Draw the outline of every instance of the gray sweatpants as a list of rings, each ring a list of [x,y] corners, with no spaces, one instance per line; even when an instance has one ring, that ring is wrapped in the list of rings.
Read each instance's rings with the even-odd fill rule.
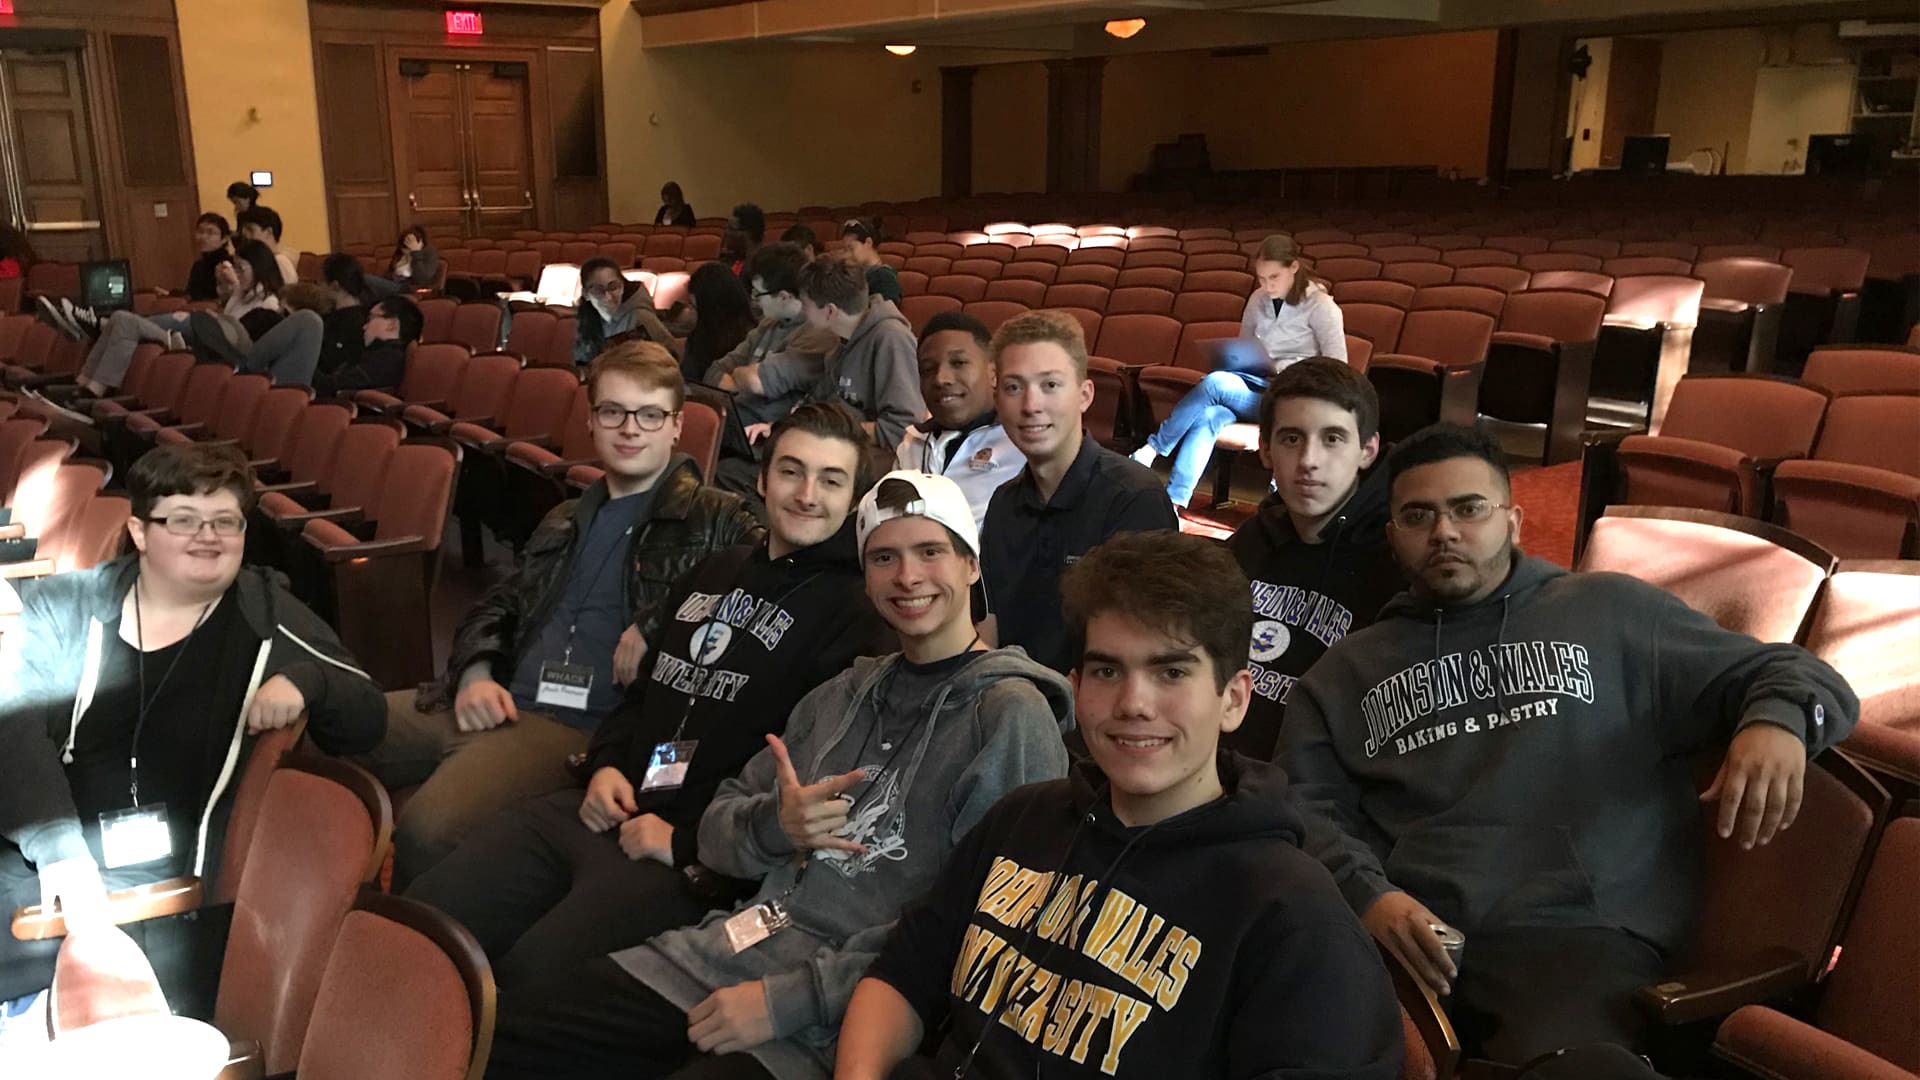
[[[268,373],[276,386],[311,386],[323,343],[324,326],[320,314],[307,310],[298,310],[290,313],[253,343],[241,371]]]

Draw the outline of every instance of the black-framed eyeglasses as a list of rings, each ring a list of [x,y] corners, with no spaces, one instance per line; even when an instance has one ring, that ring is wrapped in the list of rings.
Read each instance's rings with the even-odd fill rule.
[[[1485,522],[1493,516],[1494,511],[1511,508],[1511,504],[1500,504],[1481,499],[1472,499],[1445,507],[1407,506],[1395,511],[1391,517],[1392,525],[1403,531],[1413,532],[1433,529],[1442,515],[1459,525],[1472,525]]]
[[[606,430],[619,430],[625,426],[627,420],[630,416],[643,432],[652,432],[661,430],[669,418],[679,414],[678,410],[669,411],[655,406],[644,406],[634,409],[626,409],[618,404],[609,402],[595,405],[592,415],[597,426]]]
[[[150,523],[161,525],[170,534],[190,537],[198,534],[203,527],[211,526],[215,536],[230,538],[242,535],[246,530],[246,519],[238,515],[218,515],[207,519],[190,512],[178,511],[164,516],[149,516],[143,519]]]
[[[620,282],[609,282],[600,284],[591,284],[584,287],[584,291],[587,295],[597,297],[604,297],[611,291],[624,291],[624,284]]]
[[[761,300],[773,297],[778,294],[772,291],[760,289],[752,289],[749,294],[751,299],[756,300]]]

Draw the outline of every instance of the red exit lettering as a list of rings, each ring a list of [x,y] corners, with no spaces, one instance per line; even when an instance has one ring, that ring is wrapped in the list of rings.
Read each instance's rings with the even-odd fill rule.
[[[481,35],[483,31],[482,15],[475,11],[450,11],[445,11],[445,20],[446,32],[451,35]]]

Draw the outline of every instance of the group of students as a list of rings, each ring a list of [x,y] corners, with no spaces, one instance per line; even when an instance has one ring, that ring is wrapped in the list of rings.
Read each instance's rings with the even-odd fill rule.
[[[316,618],[239,559],[253,486],[229,450],[161,448],[129,475],[137,556],[23,587],[23,621],[0,644],[0,889],[96,911],[104,887],[212,866],[247,734],[307,713],[314,742],[413,792],[396,826],[393,887],[462,921],[491,957],[500,994],[490,1077],[1397,1076],[1404,1037],[1381,949],[1445,999],[1470,1054],[1565,1076],[1648,1077],[1629,995],[1684,959],[1702,891],[1695,766],[1725,751],[1708,800],[1726,841],[1753,847],[1793,823],[1807,760],[1851,730],[1859,704],[1838,673],[1795,646],[1758,644],[1627,576],[1568,573],[1519,551],[1522,519],[1498,445],[1469,428],[1430,427],[1380,457],[1379,403],[1365,377],[1326,355],[1276,365],[1252,407],[1275,491],[1227,545],[1183,535],[1162,481],[1083,430],[1093,391],[1079,322],[1044,310],[987,330],[959,312],[934,319],[917,340],[857,265],[776,242],[742,264],[762,321],[707,371],[748,418],[712,484],[676,449],[687,391],[682,362],[655,341],[615,342],[588,367],[589,429],[604,478],[545,517],[514,567],[461,621],[441,680],[381,698]],[[160,863],[118,863],[104,843],[124,813],[157,807],[175,839]],[[0,941],[0,999],[33,994],[52,962],[45,947]],[[1282,318],[1298,283],[1263,273],[1249,316]]]

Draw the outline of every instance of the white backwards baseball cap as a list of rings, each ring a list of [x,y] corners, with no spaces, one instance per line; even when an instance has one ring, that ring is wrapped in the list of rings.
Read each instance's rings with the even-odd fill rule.
[[[887,474],[864,496],[857,511],[856,526],[858,543],[862,554],[869,537],[883,522],[897,518],[918,516],[931,519],[947,527],[964,542],[968,550],[963,553],[977,558],[980,550],[978,531],[971,507],[964,493],[954,481],[946,477],[913,470],[897,470]],[[882,507],[878,503],[881,491],[896,481],[903,482],[914,488],[915,496],[904,508]]]

